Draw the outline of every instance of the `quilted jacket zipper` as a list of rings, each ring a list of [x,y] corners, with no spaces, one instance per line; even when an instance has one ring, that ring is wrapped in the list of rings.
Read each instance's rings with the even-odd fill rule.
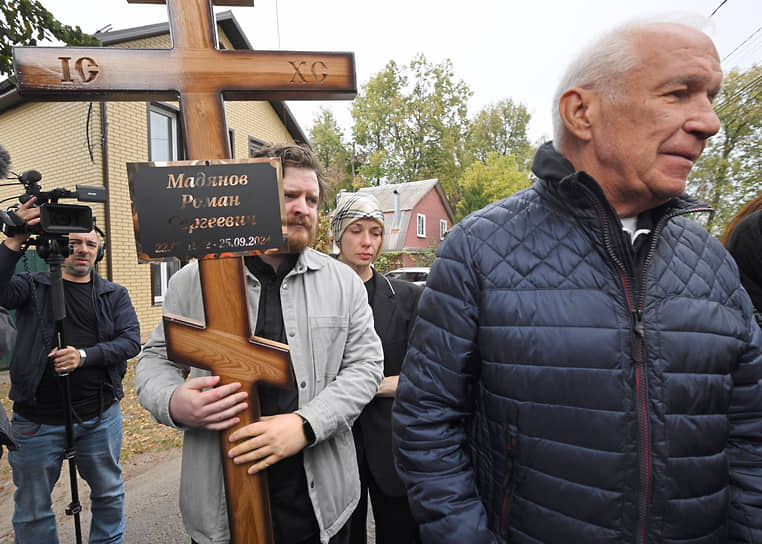
[[[604,247],[619,271],[623,284],[624,292],[632,319],[634,339],[632,350],[632,357],[636,374],[636,385],[638,428],[637,442],[639,465],[638,516],[636,531],[636,544],[646,544],[646,534],[648,507],[650,499],[651,483],[650,439],[649,422],[645,325],[643,312],[647,282],[647,269],[653,257],[659,237],[667,222],[674,217],[689,213],[704,211],[714,212],[712,208],[703,206],[674,210],[662,216],[658,221],[653,230],[647,254],[640,271],[641,284],[637,301],[633,301],[630,281],[634,279],[625,263],[617,254],[612,244],[609,229],[609,221],[605,210],[595,194],[590,194],[601,223]],[[584,189],[590,193],[589,189]]]
[[[647,517],[647,510],[650,497],[650,442],[647,377],[645,354],[645,325],[643,317],[643,311],[646,271],[649,264],[658,234],[655,229],[651,247],[642,269],[643,284],[637,301],[633,301],[631,282],[634,278],[631,270],[616,252],[612,244],[609,231],[609,222],[606,213],[597,198],[594,198],[595,206],[600,218],[603,236],[603,242],[607,253],[616,266],[622,279],[624,292],[632,320],[632,328],[634,336],[632,344],[632,359],[634,364],[636,383],[636,396],[638,427],[637,445],[639,468],[638,509],[638,520],[636,530],[636,542],[640,544],[644,543]]]

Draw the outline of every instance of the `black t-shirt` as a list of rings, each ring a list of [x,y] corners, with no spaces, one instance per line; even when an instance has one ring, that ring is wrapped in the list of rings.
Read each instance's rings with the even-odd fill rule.
[[[302,541],[317,536],[319,529],[308,493],[306,476],[303,464],[303,453],[301,452],[279,461],[266,470],[271,506],[274,536],[276,544],[288,544]],[[261,288],[255,332],[256,336],[284,343],[288,343],[284,327],[280,293],[281,282],[294,267],[299,255],[289,255],[288,259],[281,264],[277,271],[257,257],[246,257],[245,262],[247,267],[261,283]],[[260,383],[257,388],[260,399],[260,410],[262,415],[272,415],[293,412],[298,409],[298,392],[294,389],[284,389]],[[295,382],[293,367],[291,371],[294,384]]]
[[[85,283],[72,282],[63,280],[66,317],[62,322],[64,344],[80,348],[91,347],[97,343],[97,319],[95,311],[93,287],[92,281]],[[107,393],[104,389],[109,382],[106,368],[99,366],[81,366],[68,375],[74,421],[83,421],[97,417],[100,412],[114,402],[113,394]],[[63,397],[64,378],[54,373],[52,360],[46,368],[36,393],[36,404],[28,403],[14,403],[14,410],[26,418],[39,423],[58,425],[66,424]],[[56,330],[48,330],[49,334],[54,335]]]

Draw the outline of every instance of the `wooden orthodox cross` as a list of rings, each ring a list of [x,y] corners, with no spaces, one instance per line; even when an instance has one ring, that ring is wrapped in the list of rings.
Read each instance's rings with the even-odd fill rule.
[[[167,0],[173,48],[166,50],[136,50],[109,48],[68,48],[14,47],[14,61],[20,94],[28,97],[47,101],[106,100],[180,100],[187,159],[219,159],[230,158],[223,99],[353,99],[357,92],[352,53],[217,50],[212,0]],[[241,382],[250,394],[251,413],[242,414],[240,426],[248,424],[259,418],[259,406],[254,385],[260,381],[284,386],[292,382],[287,346],[251,337],[242,259],[201,260],[200,271],[207,326],[166,315],[164,321],[169,359],[183,363],[207,368],[221,377],[221,383]],[[273,541],[266,480],[263,475],[248,476],[245,465],[235,466],[227,455],[231,430],[221,434],[221,446],[232,544],[268,544]],[[214,0],[214,5],[253,6],[253,0]],[[127,0],[131,3],[166,3],[162,0]]]

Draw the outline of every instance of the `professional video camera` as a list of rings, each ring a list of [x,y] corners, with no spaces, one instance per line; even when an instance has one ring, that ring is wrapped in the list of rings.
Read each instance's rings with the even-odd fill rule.
[[[83,233],[90,232],[93,228],[91,209],[87,206],[57,203],[59,199],[74,198],[82,202],[106,202],[106,195],[105,188],[94,186],[76,185],[76,191],[72,191],[61,188],[57,188],[50,191],[42,191],[39,181],[43,178],[37,170],[29,170],[19,174],[12,173],[25,188],[25,192],[17,198],[23,203],[36,196],[36,203],[40,208],[40,223],[30,227],[12,211],[0,211],[0,218],[3,232],[8,236],[14,236],[22,233],[60,235],[72,233]]]

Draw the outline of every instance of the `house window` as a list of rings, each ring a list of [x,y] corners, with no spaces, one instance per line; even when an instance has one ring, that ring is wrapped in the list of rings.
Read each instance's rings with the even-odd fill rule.
[[[181,268],[181,262],[175,258],[169,261],[157,263],[151,263],[151,268],[152,276],[151,280],[152,284],[152,301],[154,305],[162,304],[164,299],[170,277]]]
[[[266,142],[253,137],[249,136],[249,157],[253,157],[255,152],[266,146]]]
[[[426,237],[426,218],[424,214],[417,213],[417,237]]]
[[[440,223],[440,240],[443,240],[447,232],[447,221],[441,218]]]
[[[154,161],[170,161],[178,159],[178,139],[177,116],[176,112],[156,105],[149,106],[149,160]]]
[[[149,108],[149,161],[173,161],[178,159],[179,140],[178,133],[177,111],[151,104]],[[169,279],[182,266],[178,260],[173,260],[169,262],[151,262],[152,304],[157,305],[162,304]]]

